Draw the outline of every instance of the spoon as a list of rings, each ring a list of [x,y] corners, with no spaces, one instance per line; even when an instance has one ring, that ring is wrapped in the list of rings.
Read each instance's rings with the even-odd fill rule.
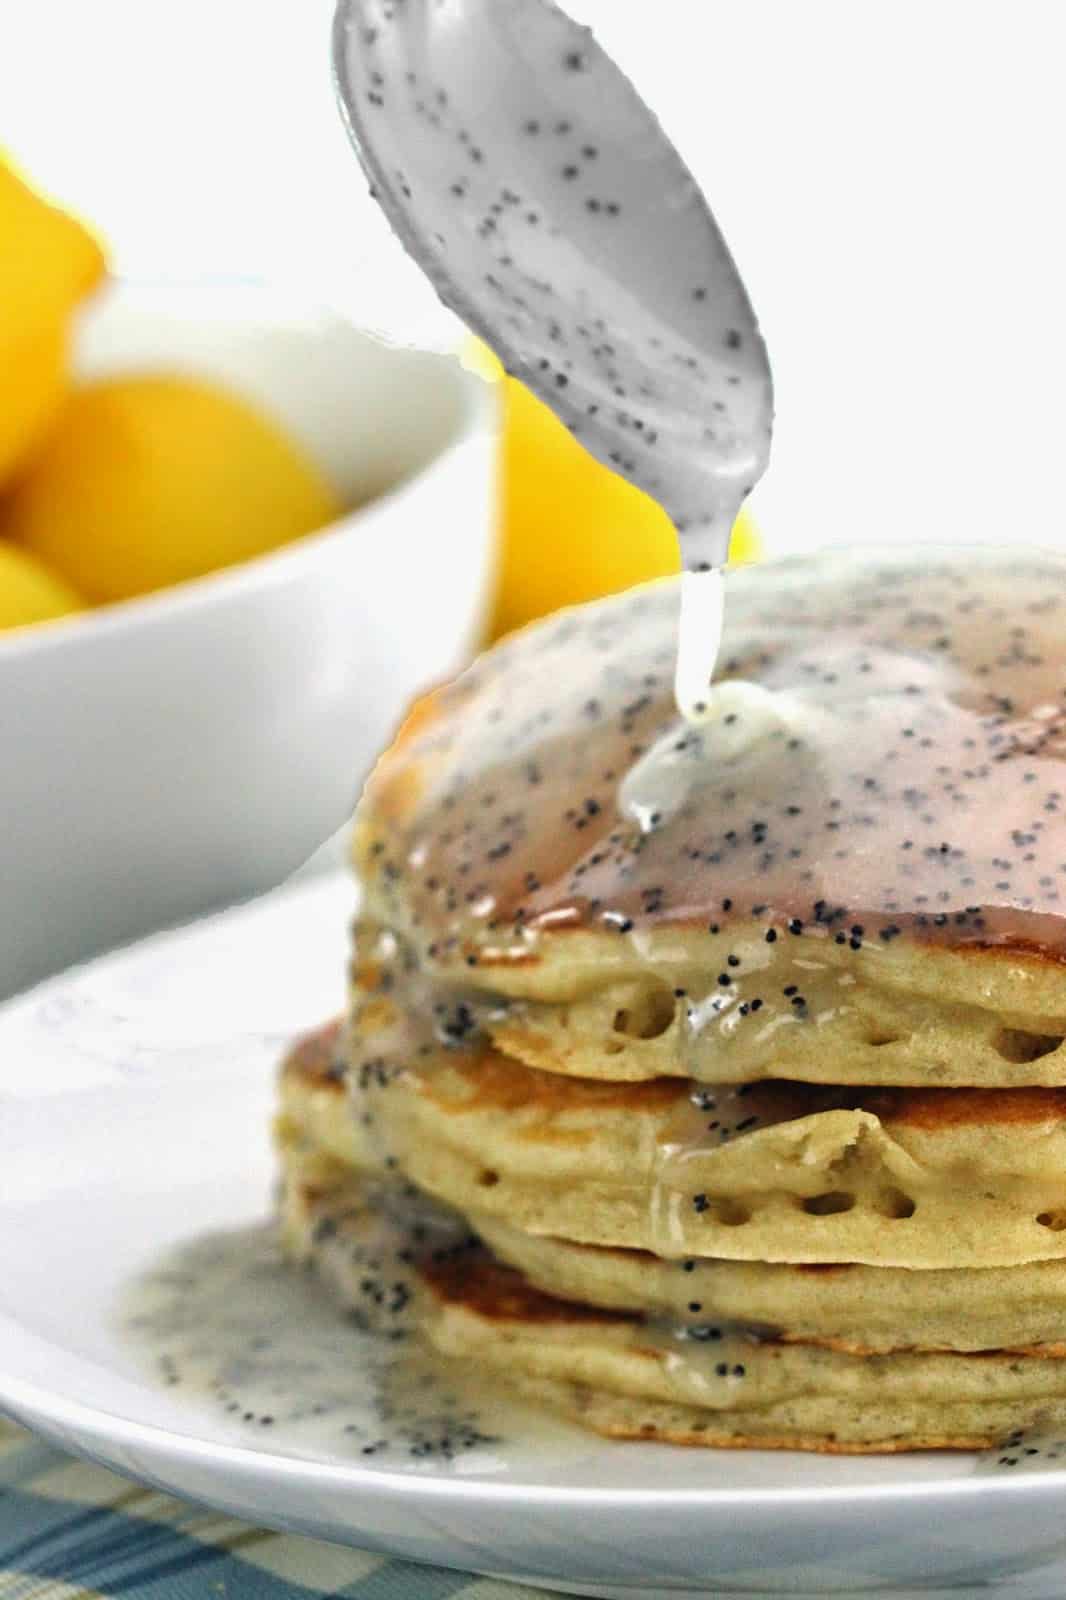
[[[766,350],[737,268],[696,182],[633,86],[590,34],[548,0],[340,0],[334,26],[334,70],[345,120],[373,192],[403,244],[431,279],[442,300],[491,345],[507,369],[540,396],[593,455],[660,502],[677,530],[685,569],[676,685],[681,711],[697,720],[704,715],[721,631],[721,567],[737,511],[766,466],[772,423],[772,385]]]

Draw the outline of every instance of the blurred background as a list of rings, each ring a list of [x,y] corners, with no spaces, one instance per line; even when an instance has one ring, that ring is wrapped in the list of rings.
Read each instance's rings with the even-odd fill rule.
[[[756,506],[766,540],[775,549],[849,538],[1061,538],[1059,381],[1065,338],[1066,233],[1061,216],[1063,8],[1038,0],[573,0],[572,12],[595,26],[665,121],[702,182],[738,259],[766,332],[777,379],[778,428],[773,461]],[[327,79],[328,0],[184,0],[179,7],[134,0],[50,0],[50,4],[0,6],[0,142],[106,235],[118,270],[140,277],[213,275],[294,280],[403,337],[448,341],[453,331],[373,210],[341,132]]]
[[[481,644],[548,610],[677,568],[676,544],[661,512],[589,460],[536,400],[495,375],[402,252],[369,197],[335,109],[329,69],[330,0],[52,0],[0,6],[0,631],[0,770],[1,994],[96,948],[276,885],[344,822],[364,773],[416,690],[444,676]],[[1027,0],[569,0],[633,77],[703,184],[751,293],[773,359],[778,415],[772,461],[733,553],[740,560],[853,541],[1066,541],[1059,390],[1066,352],[1066,235],[1061,214],[1063,7]],[[140,384],[140,369],[200,372],[232,393]]]

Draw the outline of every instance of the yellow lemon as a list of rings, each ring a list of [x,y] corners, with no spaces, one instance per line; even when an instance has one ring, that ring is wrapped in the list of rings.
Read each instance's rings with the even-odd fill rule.
[[[82,610],[85,603],[69,584],[28,553],[0,540],[0,631],[53,619]]]
[[[594,459],[540,400],[514,378],[502,379],[503,424],[499,486],[501,547],[490,635],[494,638],[562,606],[592,599],[680,570],[677,537],[668,517],[654,501]],[[749,516],[743,512],[735,527],[730,552],[732,561],[753,560],[758,555],[758,538]],[[465,363],[486,376],[498,376],[502,370],[495,357],[480,346],[465,352]]]
[[[210,383],[178,377],[143,375],[99,381],[74,390],[48,438],[0,508],[0,532],[63,573],[92,602],[109,602],[154,590],[251,558],[312,531],[338,515],[338,501],[317,467],[274,421],[243,399]]]
[[[0,480],[4,479],[32,453],[60,408],[66,385],[71,314],[79,301],[100,281],[106,267],[100,247],[80,223],[36,194],[9,164],[0,159]]]

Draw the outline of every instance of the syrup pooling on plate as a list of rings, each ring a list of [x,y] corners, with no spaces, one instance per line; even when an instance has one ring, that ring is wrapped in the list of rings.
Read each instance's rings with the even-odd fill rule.
[[[1061,1430],[1037,1424],[1033,1427],[1015,1430],[994,1448],[979,1452],[975,1472],[983,1476],[1061,1470],[1066,1463],[1066,1437]]]
[[[384,1218],[358,1260],[347,1264],[366,1287],[354,1314],[345,1314],[309,1276],[296,1274],[283,1256],[272,1225],[205,1236],[177,1247],[129,1288],[120,1318],[125,1331],[143,1351],[167,1387],[218,1409],[253,1446],[298,1455],[373,1458],[388,1466],[443,1466],[479,1447],[495,1444],[492,1426],[458,1370],[449,1370],[425,1355],[416,1341],[416,1282],[411,1263],[421,1244],[402,1223]]]
[[[768,358],[744,286],[700,189],[637,92],[592,36],[546,0],[347,0],[338,13],[335,68],[349,127],[374,191],[395,230],[450,306],[487,339],[507,367],[538,393],[594,455],[659,501],[677,528],[686,576],[685,629],[676,678],[680,703],[687,715],[704,700],[714,661],[715,609],[721,603],[713,571],[725,561],[735,514],[766,466],[773,420]],[[589,537],[611,538],[612,529],[589,530]]]
[[[282,1252],[274,1223],[207,1235],[173,1247],[128,1287],[119,1311],[120,1325],[174,1395],[216,1410],[232,1425],[237,1442],[270,1452],[371,1463],[390,1470],[494,1470],[499,1449],[546,1445],[569,1452],[582,1443],[566,1426],[538,1416],[479,1371],[436,1355],[422,1339],[427,1274],[480,1250],[462,1218],[401,1182],[381,1178],[364,1187],[317,1197],[311,1237],[318,1270],[297,1272]]]

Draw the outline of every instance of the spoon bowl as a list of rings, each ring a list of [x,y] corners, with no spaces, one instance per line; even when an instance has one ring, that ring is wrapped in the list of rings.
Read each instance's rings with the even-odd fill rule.
[[[721,232],[689,170],[638,93],[591,35],[548,0],[341,0],[335,18],[334,69],[344,117],[368,179],[393,228],[448,305],[492,345],[506,367],[543,399],[595,456],[657,499],[674,520],[688,567],[714,566],[724,560],[736,511],[765,467],[773,418],[769,361],[750,302]]]

